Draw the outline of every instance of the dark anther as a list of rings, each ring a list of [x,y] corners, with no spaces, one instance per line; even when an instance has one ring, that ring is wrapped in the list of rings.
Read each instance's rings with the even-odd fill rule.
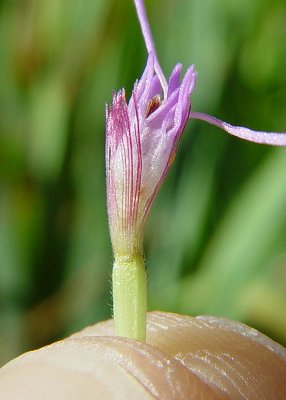
[[[145,114],[145,118],[146,118],[155,111],[156,111],[161,104],[161,101],[160,96],[161,95],[157,94],[148,102]]]

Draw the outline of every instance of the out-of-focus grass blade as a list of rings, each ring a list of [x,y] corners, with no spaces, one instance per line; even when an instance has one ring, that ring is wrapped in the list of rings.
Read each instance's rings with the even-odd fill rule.
[[[285,226],[286,182],[283,175],[286,168],[286,150],[282,149],[274,149],[269,156],[247,181],[234,200],[207,246],[202,260],[196,275],[192,276],[182,285],[181,310],[185,312],[216,314],[235,317],[240,317],[240,312],[236,306],[237,298],[240,294],[241,287],[256,277],[265,266],[266,257],[272,257],[272,246],[281,231]]]

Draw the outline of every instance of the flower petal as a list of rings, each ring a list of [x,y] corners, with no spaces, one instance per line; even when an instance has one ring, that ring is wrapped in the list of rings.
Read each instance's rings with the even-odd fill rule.
[[[169,80],[167,97],[169,97],[175,89],[176,90],[180,85],[180,77],[182,66],[182,64],[176,64],[173,70]]]
[[[149,86],[151,81],[154,74],[154,57],[152,52],[148,56],[146,66],[142,75],[137,85],[137,100],[140,100],[142,95],[146,90],[146,86]]]
[[[190,119],[196,119],[204,121],[216,126],[222,129],[228,133],[232,135],[251,142],[276,146],[286,146],[286,132],[270,132],[258,131],[252,130],[248,128],[237,126],[233,126],[225,122],[207,114],[198,112],[191,112],[189,116]]]
[[[190,102],[189,98],[195,86],[196,80],[196,73],[192,64],[188,69],[184,77],[179,90],[179,95],[174,117],[174,124],[173,128],[169,131],[169,135],[172,136],[174,135],[176,137],[181,134],[189,116]]]
[[[159,95],[161,96],[162,90],[161,84],[157,75],[154,75],[152,79],[149,90],[149,96],[151,100],[154,96]]]

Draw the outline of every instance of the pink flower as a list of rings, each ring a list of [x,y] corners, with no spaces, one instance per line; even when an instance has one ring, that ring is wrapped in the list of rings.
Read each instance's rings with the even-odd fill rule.
[[[179,140],[189,116],[190,106],[190,96],[195,85],[196,73],[192,65],[180,81],[181,65],[177,63],[170,77],[165,96],[163,94],[163,88],[154,67],[155,56],[150,52],[145,70],[140,81],[135,83],[131,98],[127,105],[124,89],[113,95],[113,104],[106,111],[106,162],[108,211],[111,236],[114,252],[117,255],[123,256],[142,252],[142,246],[143,228],[152,203],[174,158]]]
[[[142,245],[144,225],[153,201],[174,159],[180,137],[189,118],[202,120],[214,125],[237,137],[254,142],[280,146],[286,146],[286,133],[279,133],[255,131],[242,127],[233,126],[216,118],[203,113],[191,111],[190,96],[195,86],[196,78],[196,73],[192,64],[180,81],[181,65],[177,64],[174,68],[168,83],[161,69],[156,52],[143,1],[139,0],[134,0],[137,13],[149,55],[145,70],[139,82],[135,83],[131,98],[127,105],[124,89],[113,95],[113,105],[106,108],[106,170],[108,211],[110,231],[114,253],[116,257],[130,257],[142,253]]]

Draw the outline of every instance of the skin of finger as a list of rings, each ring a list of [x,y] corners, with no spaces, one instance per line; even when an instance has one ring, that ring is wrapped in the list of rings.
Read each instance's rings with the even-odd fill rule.
[[[230,324],[226,319],[194,318],[172,314],[159,313],[150,317],[150,331],[149,339],[151,343],[164,350],[177,359],[208,383],[216,386],[230,395],[234,398],[255,399],[286,399],[286,363],[281,354],[281,345],[278,353],[278,345],[271,350],[266,344],[266,340],[260,340],[264,336],[256,331],[257,335],[253,335],[253,329],[241,324]],[[161,331],[160,335],[153,335],[157,329]],[[239,325],[241,329],[233,329]],[[268,344],[272,341],[268,338]]]
[[[55,400],[64,399],[74,400],[81,399],[165,399],[227,399],[228,397],[209,386],[192,373],[179,361],[169,357],[166,353],[150,345],[119,337],[89,336],[71,338],[23,355],[9,363],[0,370],[0,386],[2,395],[5,395],[5,400],[15,400],[21,398],[22,400],[51,399]]]
[[[154,312],[148,314],[148,327],[147,342],[164,351],[176,359],[181,361],[183,365],[210,385],[219,389],[233,398],[242,399],[286,399],[286,350],[281,346],[252,328],[238,322],[216,317],[199,317],[195,318],[170,313]],[[113,334],[113,325],[111,320],[93,327],[87,328],[76,335]]]

